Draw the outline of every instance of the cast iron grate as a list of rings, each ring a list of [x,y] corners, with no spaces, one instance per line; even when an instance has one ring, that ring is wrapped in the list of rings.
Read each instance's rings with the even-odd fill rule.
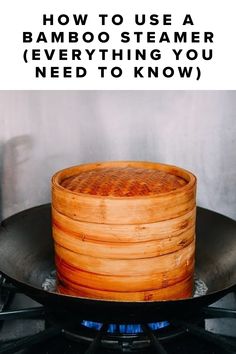
[[[43,353],[43,347],[50,341],[54,351],[44,351],[50,353],[62,353],[71,354],[76,353],[87,354],[110,353],[149,353],[170,354],[175,353],[168,344],[175,341],[175,348],[179,345],[179,337],[183,338],[186,343],[191,340],[192,349],[191,354],[195,353],[193,345],[198,342],[206,343],[202,351],[197,350],[196,353],[213,353],[218,354],[229,353],[231,354],[236,353],[236,340],[232,338],[221,335],[215,334],[206,330],[202,325],[205,319],[216,318],[236,318],[236,310],[208,307],[202,309],[198,316],[190,321],[177,320],[169,321],[169,326],[158,330],[154,330],[146,323],[141,324],[142,332],[137,334],[128,334],[120,333],[119,328],[113,333],[109,333],[109,323],[104,323],[99,330],[90,329],[85,327],[81,321],[76,321],[75,319],[63,321],[52,321],[53,315],[43,307],[24,308],[19,310],[9,311],[2,305],[0,309],[0,322],[18,319],[44,319],[46,324],[45,330],[33,335],[6,342],[0,341],[0,354],[7,354],[16,353],[23,349],[25,353],[33,348],[33,353]],[[5,304],[9,294],[20,291],[0,277],[1,296],[3,296],[1,303]],[[178,351],[184,354],[190,353],[183,348]],[[74,343],[80,346],[76,347]]]

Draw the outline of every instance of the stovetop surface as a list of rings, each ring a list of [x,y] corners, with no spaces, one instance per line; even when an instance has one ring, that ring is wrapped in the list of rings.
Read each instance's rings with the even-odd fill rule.
[[[62,335],[63,331],[54,335],[51,339],[44,338],[35,344],[22,346],[14,350],[14,344],[23,338],[30,339],[48,329],[55,327],[56,325],[50,326],[44,317],[28,318],[9,319],[2,321],[0,328],[0,354],[16,353],[27,354],[37,353],[44,354],[69,354],[84,353],[89,354],[130,353],[153,354],[151,353],[170,354],[213,354],[236,353],[236,295],[232,293],[226,296],[216,303],[213,307],[230,309],[234,309],[227,318],[215,316],[211,319],[204,320],[197,324],[197,328],[200,328],[203,332],[197,335],[194,331],[196,331],[195,324],[193,330],[188,328],[184,330],[182,335],[177,336],[168,340],[163,340],[156,330],[155,337],[160,344],[160,347],[151,344],[146,348],[139,348],[139,344],[134,347],[132,341],[120,340],[118,345],[101,347],[103,336],[98,341],[98,345],[93,346],[93,341],[96,342],[96,336],[99,336],[99,332],[95,333],[91,340],[83,340],[77,337],[76,341],[67,338],[69,336]],[[8,304],[0,303],[0,314],[6,311],[19,310],[23,310],[27,308],[34,308],[38,309],[40,305],[21,293],[10,294]],[[213,340],[206,339],[204,335],[204,329],[216,334]],[[220,339],[220,345],[216,340],[215,344],[215,337]],[[222,345],[222,341],[226,340],[226,345]],[[13,344],[12,348],[5,346]]]
[[[211,344],[206,343],[202,342],[195,338],[191,336],[187,338],[180,338],[176,339],[174,344],[172,343],[166,343],[164,347],[168,354],[224,354],[224,351]],[[62,338],[57,338],[53,340],[46,343],[41,347],[36,346],[28,350],[21,351],[21,353],[34,354],[54,354],[59,353],[68,354],[85,353],[88,348],[86,345],[82,344],[72,343]],[[133,353],[146,354],[159,353],[152,348],[142,349],[138,351],[130,351],[127,347],[120,350],[108,349],[101,348],[96,351],[97,354]]]

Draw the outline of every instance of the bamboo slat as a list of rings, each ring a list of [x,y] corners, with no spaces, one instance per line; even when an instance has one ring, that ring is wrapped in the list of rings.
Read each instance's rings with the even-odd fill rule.
[[[75,296],[121,301],[151,301],[186,298],[192,295],[193,276],[194,270],[195,238],[196,206],[196,179],[193,174],[178,167],[150,162],[124,161],[86,164],[65,169],[56,173],[52,179],[52,225],[55,250],[59,292]]]

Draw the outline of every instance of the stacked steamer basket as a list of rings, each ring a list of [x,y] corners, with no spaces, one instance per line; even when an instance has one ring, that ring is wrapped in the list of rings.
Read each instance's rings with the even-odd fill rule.
[[[107,162],[81,165],[60,171],[52,177],[52,202],[53,232],[59,292],[76,296],[100,299],[124,301],[148,301],[186,298],[192,296],[193,281],[195,244],[196,178],[189,172],[177,167],[156,163],[123,161],[125,162]]]

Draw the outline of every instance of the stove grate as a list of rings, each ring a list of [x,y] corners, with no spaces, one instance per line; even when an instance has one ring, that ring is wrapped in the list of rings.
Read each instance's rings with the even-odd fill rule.
[[[143,353],[144,348],[148,346],[152,353],[167,354],[171,353],[168,348],[167,342],[174,338],[173,333],[168,336],[162,334],[162,330],[157,330],[153,329],[147,324],[141,324],[142,332],[134,334],[124,334],[119,332],[115,334],[109,333],[109,324],[102,324],[101,329],[90,331],[91,336],[87,335],[88,328],[86,329],[82,322],[76,322],[74,320],[66,322],[66,321],[50,323],[46,329],[34,335],[7,342],[0,342],[0,354],[8,354],[15,353],[23,349],[31,348],[36,345],[40,345],[53,338],[69,338],[79,342],[83,342],[86,347],[81,353],[88,354],[98,354],[106,341],[111,344],[116,342],[119,345],[121,353],[134,353],[133,349],[141,348],[139,352]],[[236,341],[230,338],[210,332],[199,325],[203,320],[211,318],[236,318],[236,310],[218,308],[214,307],[208,307],[202,309],[200,314],[189,322],[176,320],[170,322],[168,327],[175,328],[177,334],[188,336],[192,336],[210,344],[219,349],[219,353],[227,353],[231,354],[236,353]],[[39,319],[42,318],[47,319],[47,313],[43,307],[36,307],[10,311],[3,309],[0,313],[0,321],[4,321],[16,319],[23,319],[25,320],[35,318]],[[6,285],[5,289],[14,289],[12,285],[8,285],[4,282],[1,287],[1,290]],[[85,328],[84,332],[80,333],[80,330]],[[79,332],[73,332],[76,328]],[[167,328],[162,329],[167,331]]]

